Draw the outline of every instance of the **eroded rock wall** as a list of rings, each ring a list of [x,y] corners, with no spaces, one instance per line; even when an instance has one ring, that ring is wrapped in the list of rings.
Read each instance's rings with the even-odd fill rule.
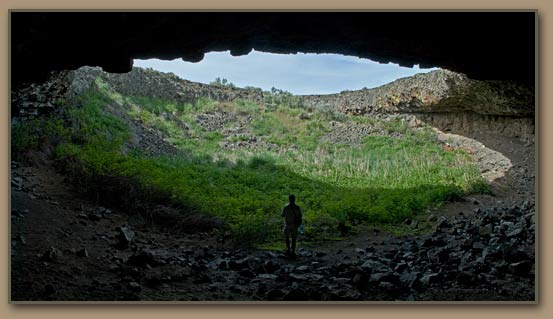
[[[338,94],[301,96],[305,107],[336,110],[343,113],[370,116],[401,114],[411,115],[421,121],[446,131],[450,131],[467,136],[492,133],[520,139],[529,142],[534,142],[535,124],[535,101],[534,92],[531,87],[507,81],[482,81],[472,80],[461,74],[445,70],[439,70],[400,79],[377,88],[343,92]],[[127,74],[113,74],[104,72],[99,68],[83,67],[77,70],[53,73],[47,82],[39,85],[33,84],[12,93],[12,117],[21,118],[35,117],[39,114],[52,111],[66,100],[85,92],[99,77],[119,93],[130,96],[144,96],[184,103],[191,103],[202,97],[207,97],[219,101],[250,100],[260,104],[264,104],[264,93],[260,90],[215,86],[183,80],[172,74],[167,74],[147,69],[135,68]]]
[[[480,81],[469,79],[465,75],[445,70],[439,70],[400,79],[376,88],[342,92],[337,94],[303,96],[303,102],[307,107],[324,109],[333,108],[343,113],[370,116],[385,114],[412,114],[425,123],[447,131],[454,131],[459,134],[470,136],[490,133],[499,134],[528,141],[534,141],[535,121],[535,95],[532,87],[527,86],[508,81]]]
[[[369,114],[377,112],[402,113],[422,112],[426,113],[470,111],[480,114],[516,116],[534,116],[535,101],[533,88],[523,85],[508,81],[483,81],[471,80],[462,74],[444,70],[438,70],[423,74],[419,74],[397,80],[376,88],[342,92],[337,94],[321,95],[307,95],[303,96],[304,105],[318,107],[331,105],[341,112],[353,114]]]
[[[424,123],[440,129],[440,130],[478,139],[478,137],[487,134],[496,134],[521,140],[530,143],[535,142],[535,119],[532,117],[518,117],[495,115],[484,115],[471,112],[457,112],[453,113],[418,113],[412,114],[419,120]]]

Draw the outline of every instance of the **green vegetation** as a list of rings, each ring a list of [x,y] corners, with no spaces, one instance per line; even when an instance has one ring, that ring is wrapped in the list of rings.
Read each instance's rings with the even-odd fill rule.
[[[11,136],[12,154],[14,154],[15,158],[28,150],[36,150],[41,149],[44,145],[51,142],[56,143],[62,140],[66,140],[69,136],[64,126],[64,122],[61,118],[56,118],[49,116],[51,117],[40,117],[25,123],[20,122],[12,124],[11,131]]]
[[[437,145],[435,135],[428,129],[413,130],[400,121],[380,122],[369,119],[335,114],[327,110],[313,110],[309,117],[304,117],[305,109],[292,105],[285,99],[269,108],[244,100],[221,103],[202,98],[195,103],[182,104],[142,97],[127,97],[114,92],[105,82],[97,81],[97,87],[73,101],[68,101],[64,118],[50,118],[12,128],[12,143],[15,151],[38,147],[40,136],[56,137],[56,153],[59,159],[79,163],[83,179],[101,176],[129,176],[143,187],[164,193],[187,211],[209,215],[225,221],[236,237],[251,243],[270,243],[280,238],[281,220],[280,211],[290,193],[297,193],[298,203],[304,208],[305,235],[308,240],[336,237],[338,222],[350,225],[367,224],[391,227],[425,212],[427,208],[458,198],[466,193],[486,191],[487,187],[467,154],[459,150],[447,151]],[[401,133],[400,137],[366,136],[361,146],[332,144],[320,138],[330,131],[329,121],[337,119],[380,126],[387,131]],[[131,130],[124,118],[136,120],[163,133],[165,141],[183,151],[179,156],[148,156],[130,148]],[[220,129],[210,129],[198,121],[198,115],[215,112],[235,112]],[[258,140],[280,146],[274,149],[260,142],[251,149],[226,149],[219,144],[223,141],[231,142],[247,141],[254,135]],[[251,133],[226,137],[222,131],[237,125],[240,118],[249,120]]]
[[[271,111],[275,110],[279,106],[285,106],[291,108],[303,108],[303,103],[301,97],[292,95],[292,93],[290,92],[272,87],[270,91],[264,91],[264,102],[266,106],[267,110]]]
[[[217,77],[215,80],[215,81],[210,82],[209,84],[213,86],[219,86],[224,87],[235,88],[235,85],[231,82],[230,82],[225,78],[220,79],[222,78]]]

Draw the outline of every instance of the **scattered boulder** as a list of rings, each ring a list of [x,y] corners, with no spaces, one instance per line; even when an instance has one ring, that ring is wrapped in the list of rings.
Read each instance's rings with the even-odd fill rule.
[[[128,248],[133,241],[135,237],[135,233],[131,228],[130,226],[123,226],[121,227],[117,227],[118,234],[116,236],[116,240],[117,238],[118,242],[116,246],[120,249],[124,249]]]
[[[523,229],[521,228],[517,228],[512,231],[507,233],[506,236],[507,238],[514,237],[520,237],[523,233]]]
[[[11,186],[15,188],[17,189],[15,190],[21,190],[21,189],[23,186],[23,178],[21,177],[13,177],[11,180]]]
[[[275,280],[279,277],[277,275],[271,274],[261,274],[257,275],[257,278],[271,280]]]
[[[127,263],[130,264],[142,267],[152,266],[156,266],[162,264],[162,262],[150,251],[146,250],[142,250],[130,256]]]
[[[445,216],[440,216],[437,221],[436,224],[435,228],[435,232],[440,232],[451,227],[451,225]]]
[[[142,289],[141,285],[139,283],[132,281],[134,282],[129,282],[128,286],[129,288],[130,289],[135,292],[140,292]]]
[[[250,263],[251,259],[250,257],[246,257],[241,259],[235,260],[230,260],[228,263],[228,267],[233,270],[239,271],[240,270],[245,269],[250,267]]]
[[[89,256],[88,252],[86,248],[83,248],[81,249],[77,251],[76,250],[76,255],[80,257],[87,257]]]
[[[528,260],[526,260],[519,262],[510,264],[508,268],[509,272],[514,275],[523,277],[527,277],[529,276],[533,266],[533,263]]]
[[[400,276],[400,280],[403,285],[409,288],[413,289],[417,289],[420,285],[420,279],[422,276],[420,272],[405,272]]]
[[[54,247],[50,247],[46,252],[44,252],[40,259],[41,261],[50,262],[59,262],[60,259],[63,255],[62,251],[61,251]]]
[[[458,274],[456,279],[459,285],[466,286],[471,286],[477,283],[478,282],[478,278],[477,277],[474,273],[467,271],[463,271]]]
[[[487,224],[485,225],[480,227],[478,231],[479,235],[483,237],[486,236],[490,236],[493,232],[493,227],[491,224]]]
[[[263,265],[263,269],[268,273],[272,273],[279,269],[281,265],[277,262],[270,260],[266,261],[265,261]]]
[[[194,280],[193,283],[196,284],[212,283],[212,281],[210,277],[206,274],[202,272],[201,272],[197,274],[197,279]]]
[[[434,284],[438,284],[441,280],[441,273],[429,273],[431,274],[427,274],[423,275],[421,279],[420,278],[421,283],[424,287],[428,287],[434,285]]]
[[[370,276],[369,283],[374,284],[378,284],[382,282],[387,282],[395,285],[399,285],[401,283],[400,276],[394,273],[375,273]]]
[[[20,234],[16,237],[16,241],[17,241],[24,245],[26,244],[26,240],[24,236]]]

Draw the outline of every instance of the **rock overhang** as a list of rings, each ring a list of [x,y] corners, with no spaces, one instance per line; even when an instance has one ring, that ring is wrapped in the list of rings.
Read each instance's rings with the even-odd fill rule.
[[[384,63],[392,62],[405,66],[435,66],[467,74],[469,78],[484,80],[513,80],[533,86],[535,75],[535,28],[537,15],[534,11],[516,12],[21,12],[13,11],[11,15],[11,46],[12,84],[44,80],[51,70],[74,69],[84,65],[100,66],[107,72],[123,73],[131,70],[133,58],[183,59],[194,62],[201,61],[206,52],[230,50],[233,55],[246,54],[253,50],[276,53],[334,53],[361,57]]]

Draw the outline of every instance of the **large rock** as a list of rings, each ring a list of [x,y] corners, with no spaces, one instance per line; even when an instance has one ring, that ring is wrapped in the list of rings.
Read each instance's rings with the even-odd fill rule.
[[[415,289],[419,288],[420,286],[420,279],[423,275],[419,272],[404,272],[400,277],[400,279],[403,285],[410,288]]]
[[[516,263],[514,263],[510,264],[508,268],[510,273],[511,273],[517,276],[522,276],[527,277],[529,276],[533,266],[533,263],[527,260]]]
[[[422,276],[422,277],[420,280],[421,283],[424,287],[428,287],[441,282],[442,278],[442,274],[440,273],[430,273]]]
[[[154,266],[162,264],[163,262],[156,257],[151,251],[146,250],[142,250],[138,252],[129,257],[128,262],[130,264],[136,265],[141,267]]]
[[[129,247],[132,242],[133,242],[135,235],[134,231],[132,230],[130,226],[121,226],[123,227],[118,227],[115,229],[119,232],[116,236],[117,241],[118,241],[116,246],[121,249],[125,249]]]
[[[387,282],[395,285],[399,285],[401,283],[400,276],[397,275],[399,274],[393,273],[375,273],[370,276],[369,283],[374,284],[378,284],[382,282]]]
[[[238,271],[244,269],[250,268],[250,264],[252,261],[253,260],[249,257],[246,257],[241,259],[235,260],[231,260],[228,262],[228,266],[230,269]]]

